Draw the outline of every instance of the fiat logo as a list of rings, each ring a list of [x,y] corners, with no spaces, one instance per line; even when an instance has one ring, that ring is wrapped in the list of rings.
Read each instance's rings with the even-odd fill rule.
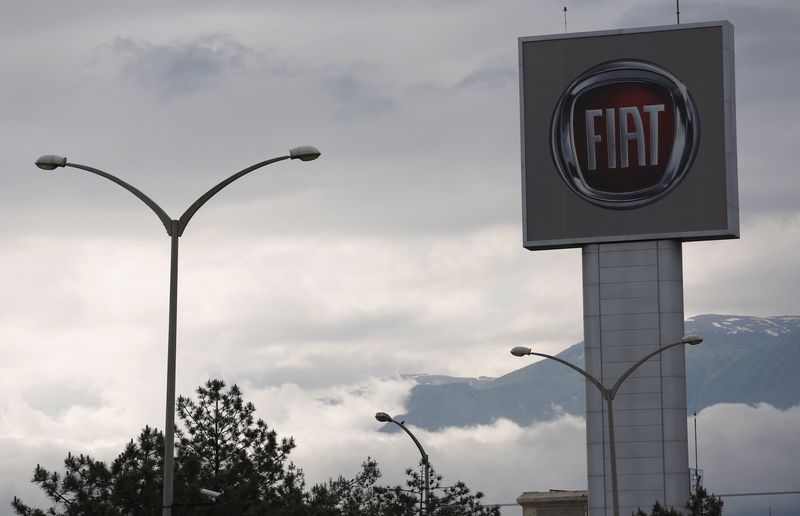
[[[641,207],[664,197],[682,181],[693,162],[699,143],[699,122],[696,108],[685,86],[670,72],[652,63],[635,60],[618,60],[601,64],[584,72],[569,85],[558,102],[551,122],[551,149],[557,170],[570,189],[588,202],[605,208],[626,209]]]

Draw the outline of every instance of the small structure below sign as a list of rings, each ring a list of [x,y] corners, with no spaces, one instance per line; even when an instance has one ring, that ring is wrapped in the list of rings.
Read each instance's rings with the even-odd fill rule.
[[[552,490],[548,492],[524,492],[515,500],[523,509],[523,516],[586,516],[588,508],[588,495],[587,491],[570,491]]]

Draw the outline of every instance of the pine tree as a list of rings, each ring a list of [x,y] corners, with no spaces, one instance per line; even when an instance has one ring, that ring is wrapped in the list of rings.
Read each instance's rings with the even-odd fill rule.
[[[242,515],[255,514],[292,514],[291,505],[302,500],[303,474],[288,462],[288,457],[295,444],[292,438],[278,438],[276,431],[269,428],[263,420],[254,418],[255,407],[252,403],[244,401],[241,390],[235,384],[226,390],[223,380],[212,379],[196,390],[197,401],[180,396],[177,402],[177,411],[184,428],[178,430],[178,458],[182,466],[186,498],[183,503],[200,505],[205,501],[199,495],[200,487],[224,493],[218,500],[217,507],[224,507],[225,513]]]
[[[722,499],[713,495],[708,493],[704,488],[698,487],[697,491],[691,497],[686,506],[691,516],[722,516],[722,511],[723,503]],[[640,508],[634,516],[681,516],[681,513],[673,508],[666,508],[656,500],[649,515]]]
[[[376,461],[368,457],[362,464],[362,469],[354,478],[348,479],[340,475],[335,480],[331,479],[327,484],[319,484],[312,487],[311,492],[307,494],[308,515],[313,516],[358,516],[368,514],[378,516],[387,516],[389,508],[398,506],[396,496],[389,489],[378,486],[377,481],[382,475]],[[411,505],[415,500],[408,495]],[[390,514],[405,514],[401,512],[394,512]]]
[[[317,485],[313,487],[309,496],[309,515],[318,516],[415,516],[419,514],[424,486],[424,475],[417,471],[410,469],[406,470],[407,478],[405,486],[380,486],[376,483],[382,475],[375,460],[368,458],[362,465],[362,470],[356,477],[348,480],[341,476],[323,485]],[[429,516],[499,516],[499,508],[483,506],[480,501],[483,496],[480,492],[473,494],[462,481],[450,486],[442,486],[442,476],[430,469],[430,487],[431,497],[426,510],[423,503],[423,513]]]
[[[723,500],[720,498],[708,493],[702,486],[699,486],[695,494],[693,494],[687,507],[691,512],[691,516],[721,516],[723,504]]]
[[[55,515],[72,516],[111,516],[117,514],[111,502],[112,480],[108,467],[102,462],[83,454],[76,456],[69,453],[64,462],[65,474],[49,471],[37,464],[32,481],[40,487],[53,504],[47,511],[31,508],[14,496],[12,506],[17,514],[25,516]]]
[[[472,516],[500,516],[499,508],[492,506],[483,506],[481,500],[485,495],[479,491],[473,494],[463,481],[459,481],[451,485],[442,485],[443,476],[439,474],[431,467],[429,471],[430,481],[430,501],[426,504],[427,508],[426,516],[460,516],[468,514]],[[405,471],[408,477],[406,484],[412,491],[417,492],[424,489],[424,475],[421,462],[419,471],[409,469]]]
[[[200,487],[223,492],[216,505],[219,514],[247,515],[268,513],[278,516],[293,516],[303,505],[303,473],[286,460],[295,445],[292,439],[281,438],[260,419],[254,419],[255,406],[243,400],[241,390],[235,385],[228,389],[221,380],[212,379],[197,389],[197,401],[182,397],[178,398],[178,416],[184,428],[176,431],[178,437],[174,487],[174,515],[199,514],[201,507],[209,508],[209,501],[199,494]],[[32,481],[40,487],[52,503],[46,510],[30,507],[14,496],[11,504],[17,515],[24,516],[117,516],[123,515],[154,516],[161,514],[163,474],[163,433],[146,426],[136,439],[132,439],[110,466],[87,455],[68,455],[64,462],[64,473],[51,472],[37,464]]]
[[[672,507],[668,508],[662,506],[660,502],[656,501],[653,506],[651,511],[649,514],[639,508],[635,516],[681,516],[683,515]]]
[[[163,460],[164,438],[162,433],[146,425],[136,440],[129,441],[124,450],[111,465],[111,476],[113,480],[112,501],[114,506],[119,510],[127,510],[138,516],[156,516],[161,514],[163,471]]]

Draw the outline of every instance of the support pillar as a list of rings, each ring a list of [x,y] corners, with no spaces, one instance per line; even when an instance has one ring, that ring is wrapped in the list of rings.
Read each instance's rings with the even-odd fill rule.
[[[583,250],[583,280],[585,369],[609,388],[638,359],[662,346],[679,341],[684,335],[682,264],[682,243],[677,240],[651,241],[584,245]],[[620,508],[620,514],[630,514],[640,508],[648,510],[656,500],[682,511],[689,497],[688,453],[684,346],[675,346],[648,361],[624,382],[614,401],[614,413]],[[588,466],[589,516],[608,516],[612,514],[611,480],[606,409],[604,401],[596,388],[586,383],[587,413],[586,417]]]

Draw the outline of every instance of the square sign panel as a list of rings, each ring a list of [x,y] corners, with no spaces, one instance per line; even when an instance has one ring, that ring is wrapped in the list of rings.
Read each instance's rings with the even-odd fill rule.
[[[728,21],[637,29],[519,38],[521,109],[524,244],[529,249],[576,247],[590,243],[662,239],[695,240],[739,237],[735,121],[733,26]]]

